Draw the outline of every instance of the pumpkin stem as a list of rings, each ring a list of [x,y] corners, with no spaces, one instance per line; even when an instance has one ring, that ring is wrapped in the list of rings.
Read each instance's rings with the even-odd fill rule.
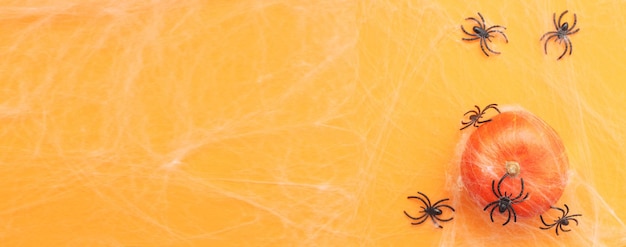
[[[508,175],[512,177],[513,177],[517,176],[520,172],[520,168],[521,170],[519,163],[515,161],[506,161],[505,164],[506,170]]]

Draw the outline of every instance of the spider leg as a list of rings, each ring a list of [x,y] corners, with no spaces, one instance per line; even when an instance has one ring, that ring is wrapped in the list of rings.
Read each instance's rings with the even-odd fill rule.
[[[462,122],[461,122],[463,125],[468,124],[470,125],[466,126],[463,128],[461,130],[468,127],[473,123],[475,122],[475,120],[471,120],[469,122],[466,122],[462,120]],[[469,113],[474,113],[474,115],[472,115],[472,116],[477,115],[480,113],[472,110],[471,110],[467,112],[462,116],[464,117]],[[470,119],[471,119],[471,117],[470,115]]]
[[[495,32],[500,33],[505,39],[508,44],[508,39],[506,35],[505,36],[504,32],[497,30],[490,30],[492,31],[488,31],[488,33],[492,33]]]
[[[492,180],[492,191],[496,197],[499,197],[497,198],[501,197],[501,194],[499,193],[499,189],[497,193],[496,191],[495,188],[495,180]]]
[[[492,202],[486,205],[484,209],[482,210],[485,211],[490,207],[490,206],[498,203],[500,201],[496,201]]]
[[[510,210],[512,211],[514,218],[514,222],[516,222],[516,213],[513,207],[511,205]]]
[[[418,191],[418,194],[422,195],[428,202],[427,207],[431,207],[431,202],[428,197],[424,194]]]
[[[475,122],[472,120],[471,120],[468,122],[463,121],[460,123],[465,124],[470,124],[470,125]]]
[[[540,41],[544,39],[547,35],[553,34],[557,34],[558,33],[554,31],[550,31],[546,33],[540,38]]]
[[[579,28],[575,30],[567,33],[567,35],[569,35],[577,33],[579,30]]]
[[[557,222],[561,219],[561,218],[565,216],[565,213],[563,209],[556,207],[552,207],[552,206],[550,207],[558,210],[560,210],[563,214],[563,216],[554,221]]]
[[[475,107],[477,110],[478,111],[477,114],[481,112],[480,106],[479,108],[476,104]]]
[[[492,108],[497,110],[498,111],[497,107],[496,109],[497,105],[498,104],[490,104],[486,106],[484,106],[486,107],[482,110],[485,111],[488,109]]]
[[[501,113],[497,107],[497,104],[491,104],[487,106],[483,109],[483,112],[490,108],[495,110],[499,113]]]
[[[508,216],[506,221],[502,224],[503,226],[509,223],[511,218],[511,213],[512,207],[508,207],[510,208],[507,208]]]
[[[460,129],[461,130],[466,129],[468,127],[472,126],[472,123],[471,122],[469,123]],[[464,123],[462,122],[462,124],[466,124]]]
[[[475,34],[472,34],[467,31],[464,29],[463,25],[461,25],[461,28],[464,33],[471,36],[475,36]]]
[[[493,53],[498,54],[500,54],[500,52],[497,52],[493,50],[490,48],[489,47],[486,41],[485,43],[484,43],[486,48]]]
[[[454,212],[455,212],[455,209],[448,205],[441,205],[437,206],[437,208],[441,207],[445,207],[448,208]]]
[[[569,43],[570,50],[569,51],[569,55],[571,55],[573,50],[573,45],[570,39],[567,39],[566,42],[567,45]]]
[[[565,44],[565,48],[562,54],[561,55],[557,60],[559,60],[566,54],[569,49],[568,43],[566,40]]]
[[[477,13],[481,19],[482,21],[482,23],[481,28],[484,29],[486,28],[485,21],[482,15],[478,12]]]
[[[489,57],[489,55],[485,50],[483,46],[485,46],[484,43],[485,43],[483,38],[481,38],[480,41],[480,45],[481,49],[485,55]]]
[[[490,214],[490,218],[492,222],[494,222],[493,218],[493,214],[494,210],[499,206],[495,205],[491,211]]]
[[[573,215],[568,216],[570,217],[578,217],[583,215],[581,214],[575,214]]]
[[[478,124],[482,123],[478,120],[475,122],[474,122],[473,126],[477,128],[480,126]]]
[[[563,209],[556,207],[552,207],[562,212],[562,217],[566,217],[569,212],[569,208],[566,203],[565,205],[564,203],[565,209],[564,211]]]
[[[432,221],[437,227],[442,228],[443,228],[437,221],[436,223],[435,217],[433,215],[429,215]]]
[[[492,120],[490,119],[483,121],[477,121],[478,124],[482,124],[488,122],[490,122]],[[482,119],[482,116],[481,117]]]
[[[561,227],[561,224],[557,224],[557,226],[555,228],[556,235],[558,236],[559,235],[558,230],[560,225]]]
[[[520,194],[516,197],[511,200],[514,201],[522,197],[524,189],[524,182],[523,178],[520,179],[521,183],[521,187]],[[528,198],[528,193],[524,199],[522,199],[522,201],[526,199],[527,196]]]
[[[411,222],[412,225],[417,225],[421,224],[427,220],[428,218],[429,217],[424,217],[421,221],[417,222]],[[423,216],[427,216],[429,214],[426,214]]]
[[[507,174],[506,172],[500,180],[498,184],[497,191],[499,192],[498,196],[501,197],[502,194],[500,193],[501,191],[501,184],[503,180],[507,177],[508,173]],[[492,187],[493,185],[493,179],[492,181]]]
[[[540,217],[540,218],[542,222],[545,226],[548,226],[546,227],[541,227],[540,225],[540,229],[542,229],[546,230],[554,226],[554,224],[549,224],[545,223],[545,222],[541,214]]]
[[[526,194],[522,199],[518,200],[519,197],[513,199],[511,200],[515,202],[512,203],[520,203],[524,201],[528,198],[529,194],[530,193],[526,193]]]
[[[556,13],[553,13],[553,22],[556,30],[560,29],[559,28],[559,25],[557,25],[556,18]]]
[[[577,219],[573,218],[568,218],[568,220],[571,220],[577,223],[576,224],[578,227],[578,223]],[[569,217],[578,216],[582,216],[580,215],[573,215]]]
[[[558,25],[560,28],[561,24],[561,21],[563,16],[567,13],[568,13],[568,10],[567,10],[563,12],[560,16],[558,20]],[[558,27],[557,28],[558,30]]]
[[[559,228],[560,228],[562,232],[567,232],[571,231],[571,229],[567,229],[563,228],[563,225],[561,224],[560,223]]]
[[[554,34],[550,36],[546,39],[546,40],[544,44],[544,51],[547,56],[547,45],[549,40],[554,37],[558,37],[556,36],[558,35]]]
[[[432,205],[432,207],[436,207],[439,203],[446,201],[450,200],[448,199],[450,198],[446,198],[441,200],[440,200],[436,202]],[[441,205],[444,206],[446,205]]]
[[[422,219],[428,215],[426,214],[425,214],[419,217],[414,217],[410,215],[405,211],[404,210],[405,215],[410,218],[414,220],[418,220]]]
[[[574,18],[574,21],[572,27],[567,31],[572,30],[573,30],[577,23],[577,19],[576,14],[573,14]]]
[[[455,209],[448,205],[442,204],[443,205],[438,205],[439,203],[449,200],[448,198],[444,199],[443,199],[439,201],[434,204],[433,203],[433,207],[437,208],[444,207],[448,208],[454,212],[455,210]],[[438,220],[443,221],[448,221],[454,219],[452,218],[445,220],[438,218],[437,218]]]
[[[479,27],[484,29],[480,21],[479,22],[476,18],[472,17],[469,17],[464,20],[472,20],[476,22]]]
[[[465,122],[463,121],[461,122],[464,126],[466,124],[470,125],[474,123],[474,121]]]
[[[442,219],[436,216],[433,216],[438,220],[443,222],[447,222],[452,220],[454,218],[452,217],[448,219]]]
[[[470,111],[466,112],[464,115],[463,113],[463,117],[467,116],[468,113],[475,113],[469,117],[471,118],[473,116],[478,116],[479,113],[475,111]],[[474,121],[469,121],[472,122]]]
[[[425,201],[420,197],[413,196],[409,196],[409,197],[406,198],[409,199],[418,199],[423,202],[425,206],[430,207],[430,205],[425,202],[427,201]]]
[[[461,39],[467,41],[471,41],[476,40],[481,38],[479,37],[475,37],[477,38],[463,38]]]
[[[469,113],[475,113],[473,114],[478,115],[480,110],[479,108],[478,111],[471,110],[465,113],[463,116],[467,115]]]
[[[495,26],[492,26],[485,30],[488,31],[489,31],[495,28],[501,28],[506,29],[506,27],[498,25],[493,25]]]

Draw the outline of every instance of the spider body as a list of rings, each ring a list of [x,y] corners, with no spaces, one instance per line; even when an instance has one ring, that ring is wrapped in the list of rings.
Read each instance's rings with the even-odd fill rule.
[[[479,12],[478,15],[480,17],[481,21],[473,17],[469,17],[464,20],[470,20],[475,21],[477,25],[472,28],[473,33],[467,32],[461,24],[461,30],[472,38],[462,38],[462,40],[467,41],[480,40],[480,45],[481,49],[486,56],[490,56],[489,55],[485,48],[490,52],[496,54],[500,54],[500,52],[494,51],[488,46],[488,42],[492,42],[490,38],[496,36],[490,35],[494,33],[498,33],[502,35],[505,39],[508,44],[508,39],[504,32],[497,28],[506,29],[505,27],[497,25],[492,26],[487,28],[485,21],[482,15]]]
[[[509,176],[507,172],[498,182],[497,191],[495,188],[495,182],[496,181],[492,180],[492,191],[494,195],[499,199],[490,203],[485,206],[484,211],[486,211],[489,207],[493,207],[490,213],[490,218],[493,223],[493,213],[497,207],[499,213],[504,214],[504,212],[508,212],[507,220],[503,224],[503,226],[509,223],[511,218],[511,213],[513,216],[514,222],[516,222],[516,213],[512,205],[522,202],[528,198],[529,194],[528,192],[524,197],[523,195],[524,189],[524,185],[523,178],[521,178],[521,189],[519,195],[515,197],[512,197],[514,194],[505,192],[503,194],[501,191],[501,184],[504,179]]]
[[[428,197],[424,194],[420,192],[417,193],[421,196],[410,196],[406,199],[417,199],[421,201],[425,206],[419,206],[423,209],[419,212],[424,214],[418,217],[414,217],[410,215],[404,210],[404,214],[411,219],[419,222],[412,222],[411,225],[417,225],[425,222],[429,217],[432,221],[434,225],[440,228],[443,228],[437,221],[447,222],[453,219],[453,217],[446,219],[441,219],[439,216],[443,214],[442,208],[448,208],[454,212],[455,210],[450,206],[445,204],[441,204],[442,202],[450,200],[447,198],[443,199],[436,202],[432,204]]]
[[[482,121],[480,120],[488,109],[493,109],[500,113],[499,109],[497,108],[497,104],[490,104],[485,107],[485,108],[481,110],[476,104],[475,106],[476,110],[471,110],[465,113],[463,116],[466,116],[471,113],[468,118],[469,118],[469,121],[461,121],[462,125],[465,125],[459,130],[462,130],[470,126],[479,127],[479,124],[482,124],[491,121],[491,119],[486,120]]]
[[[573,50],[573,45],[570,39],[569,40],[569,35],[577,33],[579,30],[579,28],[574,30],[576,26],[577,21],[576,14],[574,14],[574,21],[571,27],[570,27],[568,22],[562,23],[562,17],[569,11],[565,10],[559,17],[557,23],[556,13],[553,14],[553,20],[554,26],[556,30],[548,32],[543,35],[540,40],[541,42],[545,37],[544,48],[544,53],[547,54],[547,45],[549,40],[553,38],[560,43],[564,43],[565,49],[562,53],[557,60],[560,60],[569,50],[569,55],[571,55]]]
[[[477,26],[474,26],[472,30],[473,30],[475,34],[476,34],[481,38],[483,38],[488,39],[490,35],[488,33],[486,30]]]
[[[542,216],[540,214],[540,218],[545,227],[540,227],[540,229],[547,230],[553,227],[555,227],[555,231],[557,236],[559,235],[559,229],[563,232],[568,232],[572,230],[570,229],[564,229],[563,226],[568,226],[570,222],[570,221],[574,221],[578,226],[578,221],[573,217],[578,217],[583,215],[581,214],[568,215],[569,211],[568,205],[564,204],[565,208],[565,210],[562,209],[557,207],[551,206],[552,209],[554,209],[558,210],[562,212],[562,216],[557,218],[554,222],[553,224],[547,224],[544,220]]]

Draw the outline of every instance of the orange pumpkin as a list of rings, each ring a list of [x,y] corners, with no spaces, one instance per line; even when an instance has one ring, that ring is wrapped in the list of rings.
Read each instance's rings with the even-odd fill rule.
[[[510,175],[503,180],[500,191],[516,197],[521,191],[521,177],[524,181],[524,194],[529,193],[529,197],[525,201],[512,205],[515,211],[519,217],[534,217],[548,210],[551,205],[555,205],[562,194],[568,179],[567,173],[569,164],[561,138],[547,123],[530,113],[522,110],[515,110],[502,113],[493,117],[491,121],[483,124],[472,132],[467,139],[462,155],[460,164],[462,180],[466,189],[474,200],[481,208],[494,201],[499,199],[492,190],[492,180],[496,185],[505,173]],[[500,213],[496,210],[494,217]]]

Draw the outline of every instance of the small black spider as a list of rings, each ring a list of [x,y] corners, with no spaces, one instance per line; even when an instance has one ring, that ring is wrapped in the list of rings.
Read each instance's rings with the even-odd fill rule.
[[[420,192],[417,192],[426,199],[426,201],[420,197],[416,196],[408,196],[407,199],[418,199],[424,203],[424,206],[419,206],[423,209],[419,212],[424,214],[419,217],[414,217],[410,215],[404,210],[404,214],[408,217],[413,220],[422,220],[418,222],[412,222],[411,225],[417,225],[422,223],[430,217],[433,223],[440,228],[444,228],[435,220],[445,222],[449,221],[453,219],[453,217],[446,219],[442,219],[437,217],[443,213],[441,209],[439,209],[443,207],[448,208],[454,212],[455,210],[451,206],[443,204],[439,205],[441,203],[450,199],[446,198],[438,201],[434,204],[431,205],[429,198],[424,194]]]
[[[483,17],[478,11],[478,15],[482,21],[478,21],[475,17],[469,17],[464,20],[471,20],[475,21],[478,25],[473,27],[472,30],[475,33],[470,33],[464,29],[463,25],[461,25],[461,28],[464,33],[470,36],[473,36],[473,38],[462,38],[462,40],[471,41],[480,39],[480,46],[483,52],[486,56],[490,55],[485,51],[485,47],[486,49],[495,54],[500,54],[500,52],[495,51],[489,48],[487,41],[492,42],[490,37],[496,37],[490,34],[493,33],[500,33],[505,39],[508,44],[508,39],[504,32],[496,29],[499,28],[506,29],[506,27],[495,25],[487,28]]]
[[[521,180],[521,190],[518,196],[514,198],[510,197],[514,194],[508,194],[505,191],[504,194],[500,191],[500,187],[502,182],[508,175],[506,172],[505,174],[500,180],[497,187],[497,192],[495,189],[495,181],[492,181],[492,190],[494,195],[499,199],[495,201],[488,204],[484,209],[485,212],[490,206],[494,206],[490,213],[490,217],[492,222],[494,222],[493,217],[494,210],[498,207],[498,211],[502,214],[506,211],[508,212],[507,220],[503,224],[503,226],[509,223],[511,216],[511,212],[514,217],[514,222],[516,222],[516,214],[512,204],[514,204],[522,202],[527,199],[529,195],[528,193],[522,198],[523,193],[524,189],[524,182],[522,177]]]
[[[478,124],[482,124],[491,121],[491,119],[480,121],[480,120],[483,116],[484,115],[486,110],[491,109],[489,108],[496,110],[499,114],[500,112],[498,108],[497,109],[497,104],[489,104],[491,105],[487,105],[484,109],[481,110],[476,104],[475,106],[477,110],[471,110],[467,112],[462,116],[466,117],[465,116],[470,113],[474,113],[473,114],[469,116],[469,122],[461,121],[462,125],[466,125],[459,130],[462,130],[472,125],[475,127],[479,127]]]
[[[555,227],[556,234],[558,237],[559,233],[559,228],[563,232],[568,232],[572,230],[568,229],[564,229],[563,226],[565,226],[569,225],[569,220],[575,221],[577,226],[578,225],[578,221],[574,218],[572,217],[582,216],[582,214],[566,215],[569,213],[569,209],[567,205],[565,204],[564,203],[565,209],[565,210],[562,209],[557,207],[551,206],[552,209],[556,209],[562,212],[562,216],[557,218],[557,219],[553,221],[556,223],[550,224],[546,224],[541,214],[540,216],[542,223],[547,227],[540,227],[540,229],[547,230],[553,227]]]
[[[557,23],[556,17],[556,13],[553,14],[553,21],[556,31],[551,31],[546,33],[541,37],[540,41],[547,37],[547,38],[544,44],[544,51],[547,55],[547,46],[548,42],[551,38],[556,37],[555,43],[557,40],[559,43],[563,42],[565,46],[565,50],[559,57],[557,60],[559,60],[567,53],[568,49],[571,56],[573,50],[573,46],[568,36],[569,35],[577,33],[579,29],[574,30],[577,22],[576,14],[574,14],[574,21],[572,26],[570,28],[568,22],[561,23],[563,17],[569,10],[565,10],[560,16]]]

